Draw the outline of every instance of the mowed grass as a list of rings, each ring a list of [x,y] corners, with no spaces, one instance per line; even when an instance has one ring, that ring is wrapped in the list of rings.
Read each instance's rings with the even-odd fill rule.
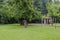
[[[8,24],[6,25],[0,25],[0,40],[60,40],[60,28],[58,26],[55,30],[55,28],[51,26],[47,26],[46,24],[46,26],[42,26],[39,24],[34,24],[28,25],[28,28],[23,28],[25,27],[18,25],[20,24]]]

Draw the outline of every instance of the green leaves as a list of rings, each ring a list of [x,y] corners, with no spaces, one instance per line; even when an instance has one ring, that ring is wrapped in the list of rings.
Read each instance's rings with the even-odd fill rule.
[[[16,0],[16,6],[15,4],[17,11],[16,9],[17,14],[16,12],[16,17],[25,19],[32,20],[34,17],[35,16],[37,17],[38,15],[36,16],[37,12],[36,11],[34,7],[32,1],[34,0],[17,0],[19,1]]]
[[[51,2],[47,2],[47,8],[49,17],[50,16],[58,17],[60,15],[59,11],[60,7],[60,5],[58,5],[55,3]]]

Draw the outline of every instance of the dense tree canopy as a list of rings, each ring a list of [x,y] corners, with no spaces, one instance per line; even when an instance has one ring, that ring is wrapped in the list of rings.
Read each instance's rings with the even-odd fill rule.
[[[43,16],[47,16],[47,15],[52,17],[56,17],[58,20],[60,17],[60,2],[58,1],[44,0],[0,0],[0,23],[16,23],[17,22],[18,24],[18,21],[24,20],[24,19],[29,21],[36,20],[34,21],[39,20],[40,22],[41,18],[45,17]]]

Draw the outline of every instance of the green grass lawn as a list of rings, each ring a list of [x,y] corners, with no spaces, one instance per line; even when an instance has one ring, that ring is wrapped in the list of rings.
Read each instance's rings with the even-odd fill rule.
[[[54,27],[48,26],[44,26],[44,27],[39,24],[33,24],[28,26],[28,28],[23,28],[25,27],[18,25],[20,24],[8,24],[6,25],[0,25],[0,40],[60,40],[60,28],[58,27],[55,29]]]

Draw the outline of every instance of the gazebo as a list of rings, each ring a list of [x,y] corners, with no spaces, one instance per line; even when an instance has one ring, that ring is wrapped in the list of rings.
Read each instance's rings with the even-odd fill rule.
[[[48,16],[42,19],[42,21],[43,24],[52,24],[53,22],[53,21],[52,17]]]

